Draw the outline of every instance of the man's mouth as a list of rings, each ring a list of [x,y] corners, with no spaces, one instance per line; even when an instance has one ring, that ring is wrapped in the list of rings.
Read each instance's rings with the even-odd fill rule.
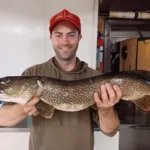
[[[69,51],[69,49],[66,49],[62,48],[61,50],[65,51]]]
[[[62,50],[66,50],[66,51],[71,49],[71,46],[63,46],[59,48]]]

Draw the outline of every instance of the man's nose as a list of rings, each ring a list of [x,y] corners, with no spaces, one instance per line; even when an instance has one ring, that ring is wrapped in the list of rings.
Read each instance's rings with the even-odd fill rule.
[[[67,36],[63,36],[62,40],[62,44],[68,44],[69,42],[69,40]]]

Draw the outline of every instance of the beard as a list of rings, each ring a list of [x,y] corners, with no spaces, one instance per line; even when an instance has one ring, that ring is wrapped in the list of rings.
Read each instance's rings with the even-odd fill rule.
[[[65,61],[69,61],[70,60],[76,56],[76,52],[78,48],[78,43],[77,45],[73,47],[68,45],[63,47],[65,47],[65,49],[61,48],[57,48],[53,46],[56,56],[61,60]]]

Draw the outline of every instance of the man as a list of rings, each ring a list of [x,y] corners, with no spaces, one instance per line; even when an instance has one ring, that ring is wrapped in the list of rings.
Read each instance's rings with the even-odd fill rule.
[[[92,112],[90,108],[77,112],[70,112],[56,111],[51,119],[45,119],[40,116],[35,106],[35,104],[40,100],[37,98],[33,98],[29,103],[24,106],[18,104],[10,105],[5,105],[1,108],[0,113],[0,126],[10,126],[14,125],[18,123],[29,115],[32,115],[32,122],[30,138],[29,147],[30,150],[93,150],[92,117]],[[62,11],[51,18],[49,32],[50,30],[50,38],[52,42],[53,48],[55,52],[55,56],[42,64],[38,64],[29,68],[24,71],[23,75],[42,75],[67,80],[76,80],[100,74],[99,72],[91,68],[84,62],[79,60],[76,56],[76,51],[77,51],[79,42],[82,38],[81,33],[81,29],[80,18],[66,10],[62,10]],[[103,132],[108,135],[113,135],[117,129],[119,125],[119,120],[115,112],[113,107],[119,100],[122,94],[122,92],[118,86],[106,84],[101,86],[101,97],[96,93],[94,93],[93,97],[95,101],[98,108],[99,124],[102,131]]]

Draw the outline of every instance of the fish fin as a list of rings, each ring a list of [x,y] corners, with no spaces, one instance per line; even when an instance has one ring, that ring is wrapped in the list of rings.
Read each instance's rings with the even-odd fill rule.
[[[37,85],[38,83],[39,88],[37,92],[37,96],[41,96],[40,95],[42,92],[43,86],[41,82],[42,81],[37,80]]]
[[[150,111],[150,96],[148,95],[145,96],[139,99],[132,101],[135,105],[145,111]]]
[[[54,109],[55,111],[54,107],[48,104],[41,100],[37,103],[36,103],[35,107],[36,107],[42,117],[49,119],[52,118],[52,117],[54,113]]]

